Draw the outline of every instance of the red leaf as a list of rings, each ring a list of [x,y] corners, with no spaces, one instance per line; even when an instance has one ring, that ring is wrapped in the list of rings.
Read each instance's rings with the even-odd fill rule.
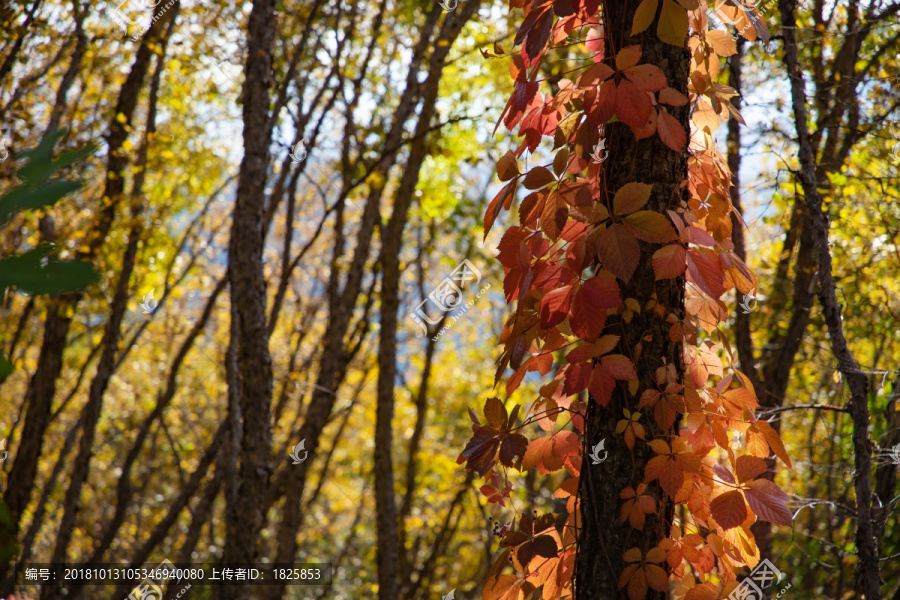
[[[619,287],[615,281],[615,277],[609,272],[601,271],[600,273],[584,282],[583,289],[586,299],[589,305],[597,309],[608,309],[618,307],[621,303],[621,299]]]
[[[593,369],[588,387],[590,393],[593,399],[602,406],[606,406],[610,400],[612,392],[615,386],[615,380],[606,371],[602,366],[598,365]]]
[[[747,506],[740,491],[734,490],[725,493],[717,497],[710,502],[710,508],[713,518],[726,530],[739,526],[747,519]]]
[[[566,372],[566,377],[564,382],[563,391],[565,395],[570,396],[575,394],[586,388],[591,377],[592,369],[592,364],[587,362],[579,362],[571,365]]]
[[[552,30],[554,16],[552,12],[548,10],[541,15],[539,20],[528,36],[525,46],[526,53],[530,59],[536,58],[541,52],[546,44]]]
[[[589,341],[596,340],[602,332],[606,321],[606,311],[591,303],[586,286],[581,286],[575,294],[571,305],[569,323],[574,333],[582,339]]]
[[[603,356],[601,362],[602,367],[613,377],[620,380],[637,380],[637,376],[634,365],[630,359],[623,355],[619,354]]]
[[[546,329],[563,322],[569,312],[572,295],[572,286],[566,286],[548,292],[541,301],[541,326]]]
[[[485,240],[502,208],[509,209],[512,199],[515,195],[518,180],[514,180],[504,186],[491,202],[485,212],[484,219],[484,238]]]
[[[595,125],[603,124],[609,121],[615,113],[616,89],[616,83],[612,80],[606,80],[597,87],[590,89],[585,96],[585,105],[587,109],[588,120]]]
[[[616,87],[615,104],[615,113],[622,122],[635,129],[640,129],[646,125],[652,106],[652,102],[648,94],[640,89],[633,83],[627,80],[621,80]]]
[[[774,483],[766,479],[757,479],[747,483],[746,490],[747,502],[752,510],[763,520],[776,524],[789,526],[792,522],[792,514],[787,505],[790,497]]]
[[[542,166],[537,166],[528,171],[524,179],[523,184],[528,190],[533,190],[541,188],[548,184],[556,181],[556,179],[550,170]]]
[[[751,480],[759,476],[767,470],[766,463],[764,459],[757,457],[748,455],[738,456],[736,463],[736,473],[738,480],[743,483]]]

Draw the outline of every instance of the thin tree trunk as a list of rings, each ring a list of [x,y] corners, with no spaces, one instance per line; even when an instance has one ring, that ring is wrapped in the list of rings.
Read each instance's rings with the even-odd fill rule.
[[[644,554],[668,535],[674,515],[674,502],[655,485],[647,489],[657,496],[657,513],[650,514],[640,535],[636,536],[629,523],[619,521],[620,491],[633,483],[634,473],[644,473],[644,466],[655,455],[649,447],[639,444],[629,451],[621,435],[613,435],[625,408],[635,409],[634,402],[624,382],[618,382],[607,406],[601,407],[591,398],[588,402],[584,441],[585,451],[579,486],[581,520],[576,561],[575,600],[612,600],[623,596],[618,587],[618,579],[625,566],[623,555],[628,548],[637,546]],[[675,209],[686,200],[687,151],[674,152],[662,143],[658,136],[636,141],[630,129],[620,122],[606,125],[608,155],[604,187],[614,192],[630,181],[652,184],[652,195],[645,209],[664,213]],[[606,47],[620,50],[629,44],[640,43],[642,50],[641,62],[658,66],[664,72],[668,85],[687,95],[690,60],[688,48],[668,45],[657,39],[655,21],[646,32],[630,38],[625,33],[630,31],[639,0],[625,0],[620,2],[605,2],[607,42]],[[641,311],[627,324],[613,317],[609,321],[621,336],[617,352],[633,357],[635,345],[652,335],[652,342],[645,341],[636,368],[641,389],[656,388],[655,370],[664,363],[676,365],[679,374],[684,375],[682,341],[671,342],[667,333],[668,325],[649,311]],[[660,245],[641,242],[640,262],[630,281],[620,284],[622,298],[635,298],[642,302],[655,294],[660,304],[680,318],[684,317],[685,276],[656,281],[650,257]],[[608,455],[602,473],[591,466],[590,449],[605,438]],[[673,111],[673,116],[689,132],[689,111],[684,107]],[[655,423],[646,422],[648,439],[663,434]],[[652,600],[665,598],[666,594],[650,590],[647,597]]]
[[[425,93],[406,167],[397,190],[391,218],[382,234],[382,249],[380,260],[382,267],[382,282],[379,347],[378,351],[379,369],[377,397],[374,457],[379,595],[379,600],[396,600],[399,596],[399,543],[392,458],[394,397],[394,387],[396,375],[396,337],[400,302],[399,295],[400,259],[404,232],[422,164],[426,155],[426,134],[430,131],[441,78],[447,55],[463,26],[480,5],[480,0],[469,0],[457,11],[448,13],[443,22],[434,51],[429,61],[428,77],[424,83]],[[432,12],[440,10],[439,5],[433,5]]]
[[[244,155],[242,159],[229,248],[229,270],[231,298],[237,320],[231,324],[232,343],[236,339],[238,396],[242,423],[238,490],[227,513],[225,563],[254,563],[259,559],[259,538],[266,521],[265,502],[271,472],[270,457],[272,445],[271,408],[273,376],[266,321],[266,285],[263,266],[265,189],[270,159],[270,136],[268,128],[275,22],[275,0],[254,0],[248,23],[248,51],[243,89]],[[222,599],[243,599],[249,596],[248,586],[241,584],[222,589]]]
[[[857,516],[856,546],[858,559],[856,592],[864,594],[865,600],[881,600],[878,552],[872,515],[871,456],[868,440],[869,413],[868,406],[868,380],[849,348],[843,332],[841,308],[837,300],[832,261],[828,240],[829,224],[818,189],[815,159],[810,141],[803,74],[799,63],[795,33],[796,21],[794,16],[795,0],[779,0],[779,8],[783,19],[784,59],[790,81],[795,127],[798,135],[800,167],[798,175],[803,187],[803,195],[809,214],[811,229],[818,260],[820,285],[819,298],[831,342],[832,351],[838,363],[838,369],[846,379],[851,395],[849,404],[854,430],[853,435]]]

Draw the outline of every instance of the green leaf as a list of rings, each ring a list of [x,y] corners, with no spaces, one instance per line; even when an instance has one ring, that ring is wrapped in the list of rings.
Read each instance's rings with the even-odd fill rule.
[[[20,186],[0,197],[0,224],[5,224],[14,212],[42,208],[53,204],[66,195],[80,188],[82,183],[66,179],[57,179],[35,187],[27,186]]]
[[[98,280],[98,275],[89,264],[79,261],[61,261],[47,258],[48,254],[54,249],[54,245],[46,244],[20,255],[0,259],[0,293],[11,286],[30,294],[57,294],[81,288]]]

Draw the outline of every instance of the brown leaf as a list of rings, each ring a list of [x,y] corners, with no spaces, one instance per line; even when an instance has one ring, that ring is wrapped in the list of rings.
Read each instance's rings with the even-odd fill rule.
[[[713,517],[725,530],[740,526],[747,517],[747,506],[742,493],[737,490],[733,490],[720,495],[713,499],[710,503],[710,508]]]

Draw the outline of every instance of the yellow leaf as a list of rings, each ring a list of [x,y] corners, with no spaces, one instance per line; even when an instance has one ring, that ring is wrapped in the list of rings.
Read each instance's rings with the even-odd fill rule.
[[[656,14],[658,6],[658,0],[643,0],[636,10],[633,22],[633,27],[631,32],[631,36],[636,35],[646,30],[651,24]]]
[[[686,10],[681,6],[672,0],[663,0],[662,10],[657,29],[658,38],[665,43],[680,47],[685,47],[688,31],[688,19]]]

